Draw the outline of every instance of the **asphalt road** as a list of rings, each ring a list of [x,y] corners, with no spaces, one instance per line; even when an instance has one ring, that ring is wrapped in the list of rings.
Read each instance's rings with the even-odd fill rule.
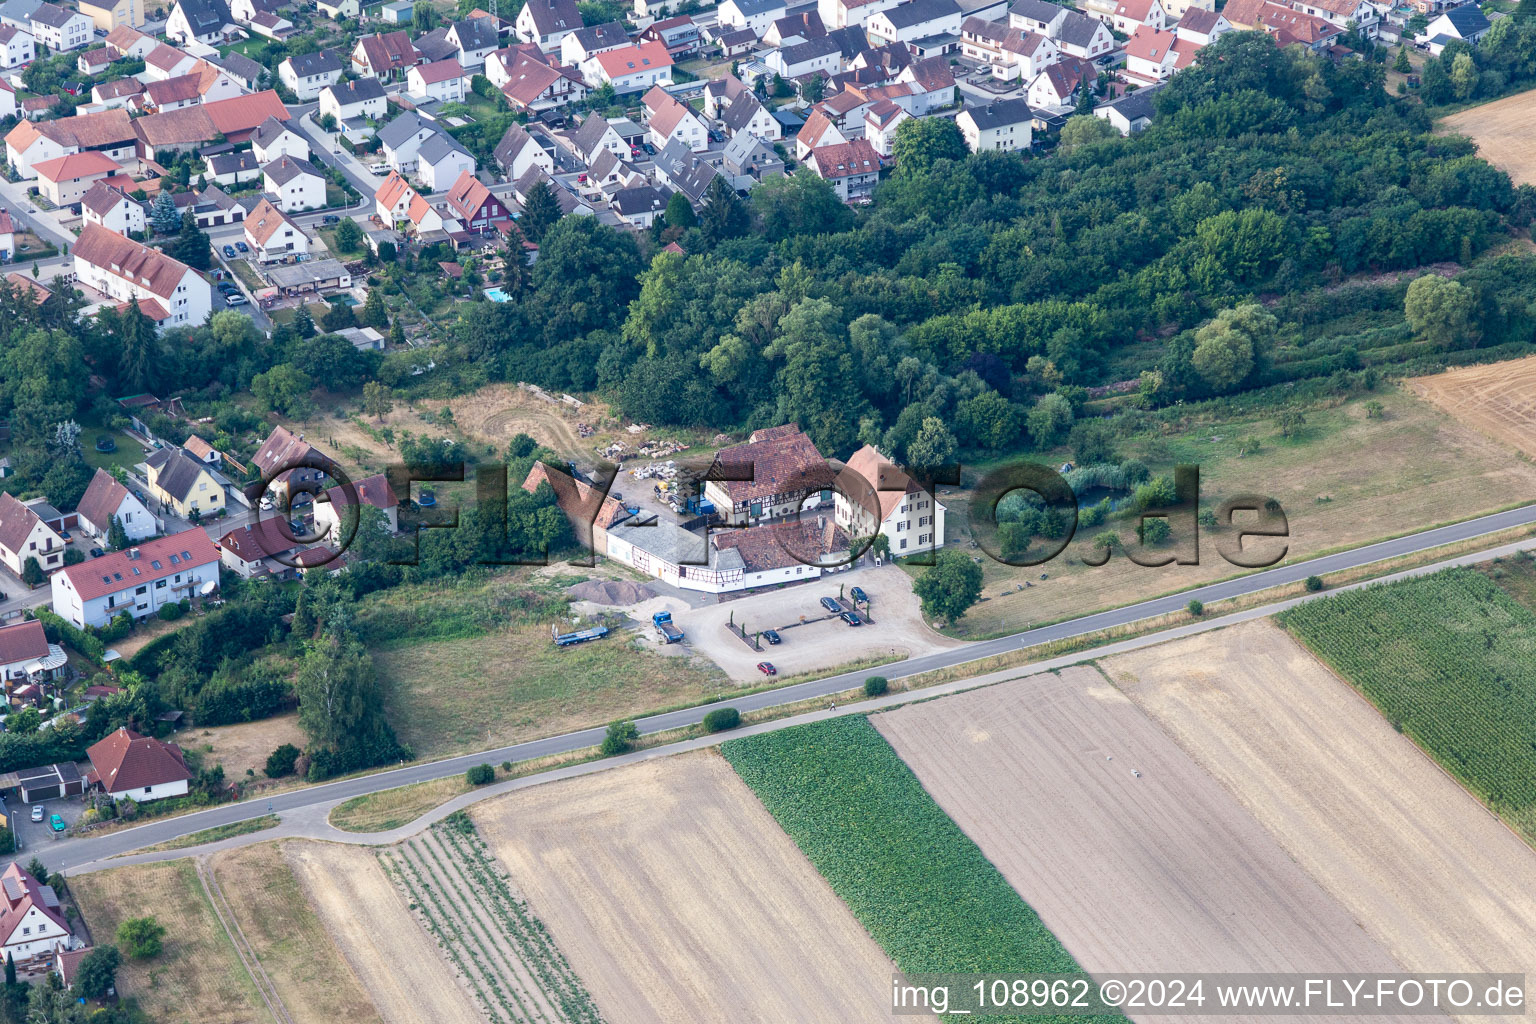
[[[958,665],[998,654],[1132,623],[1183,609],[1192,598],[1208,604],[1327,574],[1476,538],[1505,529],[1536,523],[1536,504],[1252,574],[1211,585],[881,667],[883,675],[898,678]],[[74,867],[219,825],[276,812],[314,811],[318,805],[399,786],[456,775],[476,764],[526,760],[591,747],[601,742],[606,728],[599,727],[297,790],[267,799],[260,797],[138,827],[130,833],[61,840],[49,847],[32,849],[52,869]],[[734,699],[728,703],[743,712],[839,693],[861,685],[869,671],[843,673]],[[643,718],[636,723],[643,734],[698,724],[714,704]]]

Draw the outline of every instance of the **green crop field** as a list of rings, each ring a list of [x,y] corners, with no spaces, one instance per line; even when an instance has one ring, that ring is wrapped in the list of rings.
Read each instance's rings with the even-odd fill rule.
[[[865,717],[853,716],[730,741],[721,748],[726,758],[903,973],[1079,973],[1079,965],[967,836],[932,799],[908,767]],[[1125,1024],[1119,1016],[1055,1018],[1064,1021]],[[1031,1017],[1036,1024],[1053,1018]],[[988,1016],[987,1020],[1023,1020]]]
[[[1399,729],[1528,840],[1536,841],[1536,615],[1479,571],[1458,567],[1423,578],[1347,592],[1294,608],[1280,615],[1281,622],[1358,689]]]

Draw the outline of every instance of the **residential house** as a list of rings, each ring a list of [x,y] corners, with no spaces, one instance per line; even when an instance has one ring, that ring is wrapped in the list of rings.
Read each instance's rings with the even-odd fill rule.
[[[774,21],[769,27],[762,40],[765,46],[780,47],[826,36],[827,30],[818,12],[810,8],[800,8]]]
[[[609,554],[609,530],[629,516],[625,507],[613,497],[542,462],[535,462],[521,485],[524,492],[536,493],[541,486],[548,486],[554,492],[558,506],[568,519],[577,546],[600,556]]]
[[[1035,109],[1062,112],[1075,108],[1084,89],[1092,90],[1097,80],[1097,69],[1092,63],[1069,57],[1047,67],[1030,82],[1026,95],[1027,102]]]
[[[233,20],[225,0],[178,0],[166,24],[165,36],[186,46],[195,43],[214,45],[223,41],[226,31],[233,28]]]
[[[1491,28],[1490,21],[1475,4],[1466,4],[1447,11],[1432,20],[1424,32],[1414,37],[1417,44],[1426,45],[1432,55],[1438,56],[1450,42],[1459,40],[1476,47]]]
[[[499,89],[509,80],[511,68],[523,57],[548,67],[554,65],[551,56],[544,53],[536,44],[524,43],[517,43],[494,51],[487,57],[485,67],[483,72],[492,85]]]
[[[343,81],[327,87],[321,93],[319,99],[319,115],[333,117],[339,125],[357,118],[367,118],[382,119],[387,114],[388,102],[382,83],[372,77]]]
[[[675,98],[659,85],[653,87],[645,94],[642,103],[647,113],[648,137],[653,147],[659,152],[675,139],[679,141],[692,152],[701,152],[708,148],[708,132],[703,122],[692,109]]]
[[[818,0],[817,11],[825,27],[829,30],[854,26],[865,26],[871,16],[896,7],[901,0]]]
[[[105,47],[82,50],[78,55],[76,65],[77,69],[82,75],[93,76],[105,73],[115,58]]]
[[[734,58],[747,55],[757,47],[758,39],[750,29],[726,29],[722,30],[717,27],[713,31],[712,40],[725,58]],[[706,30],[703,34],[706,38],[710,37],[710,30]]]
[[[752,89],[735,76],[728,75],[720,79],[711,80],[705,84],[703,92],[703,111],[706,117],[713,119],[719,119],[732,103],[742,94],[752,94]]]
[[[0,493],[0,562],[20,579],[28,559],[33,558],[44,572],[51,572],[62,565],[65,542],[58,532],[43,522],[36,512],[8,493]]]
[[[456,48],[458,61],[462,68],[469,70],[483,68],[489,54],[496,50],[500,44],[496,19],[486,16],[454,21],[448,29],[447,38]]]
[[[298,493],[317,494],[328,467],[333,465],[332,460],[318,449],[308,443],[302,433],[296,434],[279,425],[273,429],[253,458],[254,467],[269,483],[268,490],[276,501],[284,501]]]
[[[152,319],[165,326],[195,326],[203,323],[212,310],[212,288],[204,278],[186,265],[159,251],[134,242],[117,232],[98,224],[86,223],[70,252],[76,277],[80,282],[122,303],[137,300]]]
[[[105,540],[109,537],[113,518],[117,520],[130,542],[138,542],[154,536],[159,530],[159,525],[147,508],[126,486],[116,480],[105,470],[98,467],[77,506],[78,521],[81,529],[96,540]]]
[[[6,0],[0,7],[0,23],[7,24],[30,31],[31,16],[43,0]]]
[[[80,202],[83,221],[88,224],[96,224],[123,235],[144,232],[146,225],[146,216],[143,206],[135,200],[130,199],[122,189],[99,180],[81,198]]]
[[[723,0],[716,9],[717,23],[721,26],[736,29],[749,29],[760,39],[775,21],[785,16],[787,9],[784,0]]]
[[[138,803],[188,794],[191,775],[180,748],[175,744],[140,735],[124,726],[87,749],[92,768],[86,777],[87,787],[99,786],[115,800],[130,799]],[[204,535],[193,549],[195,559],[212,552],[212,543]],[[218,578],[216,556],[211,563],[213,580]],[[199,574],[208,567],[200,563],[195,569]]]
[[[932,57],[916,60],[899,72],[895,84],[908,86],[909,102],[903,103],[915,117],[923,117],[941,108],[950,106],[956,102],[956,81],[947,59],[943,57]],[[900,103],[900,99],[890,95],[894,99]]]
[[[322,90],[340,80],[344,72],[344,66],[336,51],[328,48],[316,52],[287,57],[278,67],[279,80],[303,102],[317,100]]]
[[[360,75],[384,81],[403,79],[408,69],[421,61],[421,57],[404,30],[362,37],[352,52],[351,60],[354,71]]]
[[[597,113],[588,115],[571,139],[575,152],[589,167],[601,152],[606,150],[621,158],[631,157],[631,148],[607,120]],[[520,171],[510,177],[520,177]]]
[[[903,122],[912,119],[909,112],[889,99],[883,99],[871,105],[864,111],[864,138],[881,158],[888,160],[893,156],[893,144],[896,132]]]
[[[1016,0],[1009,9],[1009,26],[1055,38],[1070,12],[1068,8],[1043,0]]]
[[[333,22],[345,19],[355,19],[359,16],[361,6],[359,0],[315,0],[315,9],[323,17]]]
[[[145,82],[160,81],[190,73],[197,59],[182,50],[164,43],[157,45],[144,59],[146,67],[142,77]]]
[[[14,221],[8,211],[0,210],[0,258],[7,261],[14,260],[16,253]],[[8,465],[5,472],[0,472],[0,478],[10,474]]]
[[[146,460],[148,493],[184,519],[196,510],[203,515],[215,515],[226,506],[223,482],[207,464],[176,447],[165,447],[156,451]]]
[[[520,124],[511,124],[493,152],[493,158],[507,180],[516,180],[533,167],[541,167],[546,173],[554,174],[553,156],[534,140]],[[626,146],[624,152],[629,154]]]
[[[267,198],[263,197],[244,219],[244,236],[258,262],[263,264],[284,261],[298,255],[308,255],[311,240],[302,228]]]
[[[349,488],[341,486],[331,487],[314,506],[314,531],[322,536],[323,542],[339,547],[357,527],[358,520],[348,515],[348,509],[354,505],[368,505],[381,510],[390,534],[398,532],[398,499],[384,474],[375,474],[358,481]]]
[[[202,102],[200,75],[190,73],[161,81],[153,81],[146,85],[136,104],[141,112],[154,113],[171,111],[197,105]]]
[[[107,50],[115,56],[127,59],[143,59],[160,44],[156,38],[139,30],[137,26],[119,25],[108,32],[105,41]]]
[[[85,47],[92,40],[94,27],[91,19],[77,11],[65,9],[46,2],[39,5],[31,15],[30,32],[37,44],[47,46],[51,52],[65,52]]]
[[[275,0],[231,0],[230,11],[233,21],[257,35],[277,41],[285,41],[297,31],[296,26],[280,13],[280,4]]]
[[[59,899],[52,886],[43,885],[32,875],[14,862],[0,876],[4,905],[0,912],[0,953],[8,963],[14,962],[18,967],[52,959],[74,945],[74,940]]]
[[[675,60],[685,60],[697,55],[702,47],[703,37],[700,27],[690,15],[680,15],[652,23],[639,34],[638,43],[657,42],[666,47],[668,53]]]
[[[868,18],[865,27],[870,40],[880,44],[909,43],[938,36],[959,36],[963,20],[962,12],[955,0],[910,0],[902,4],[874,14]]]
[[[812,150],[806,162],[815,173],[832,184],[840,199],[846,202],[867,199],[878,182],[881,160],[878,153],[865,139],[855,139],[844,143],[822,146]]]
[[[464,173],[474,174],[477,168],[476,159],[449,134],[443,132],[435,134],[423,142],[418,152],[418,176],[429,193],[443,192]]]
[[[656,85],[670,85],[673,62],[664,45],[656,42],[648,42],[637,46],[626,46],[596,54],[581,65],[581,72],[586,83],[595,88],[605,83],[611,84],[616,94],[625,95],[646,90]]]
[[[413,44],[422,59],[419,63],[432,63],[449,59],[457,59],[458,51],[454,44],[447,39],[448,27],[441,26],[413,40]]]
[[[1031,141],[1033,113],[1024,99],[999,99],[982,106],[968,106],[956,117],[956,123],[971,152],[994,151],[1019,151],[1028,149]]]
[[[412,67],[407,74],[407,92],[414,100],[437,100],[443,102],[461,102],[464,97],[464,72],[457,59],[450,59]]]
[[[682,193],[695,205],[701,203],[709,184],[720,172],[707,161],[695,155],[686,142],[674,136],[655,156],[655,173],[658,181],[674,190]]]
[[[1180,19],[1191,10],[1201,10],[1214,13],[1216,9],[1216,0],[1160,0],[1169,19]]]
[[[583,100],[589,90],[580,68],[555,67],[527,55],[519,54],[509,65],[495,59],[487,60],[487,70],[498,69],[498,75],[502,80],[499,87],[513,109],[532,112]]]
[[[377,191],[375,197],[377,215],[383,223],[397,229],[419,233],[442,229],[443,224],[441,216],[432,208],[431,204],[414,189],[398,171],[392,171]]]
[[[534,185],[541,182],[547,185],[553,193],[563,215],[591,216],[596,212],[592,205],[585,202],[567,186],[555,180],[541,168],[533,167],[514,183],[514,195],[520,203],[526,204],[531,190]]]
[[[742,132],[770,142],[782,139],[782,126],[758,100],[749,92],[740,95],[720,117],[728,135],[732,137]]]
[[[464,171],[448,190],[447,201],[449,207],[469,231],[489,231],[497,223],[511,220],[511,212],[508,207],[469,171]]]
[[[31,619],[0,626],[0,681],[7,683],[16,680],[24,681],[28,678],[27,666],[49,656],[50,648],[41,620]]]
[[[1009,26],[1006,22],[992,21],[971,17],[962,22],[961,51],[964,56],[989,63],[995,78],[1010,81],[1015,80],[1030,81],[1060,59],[1060,51],[1054,42],[1043,34]]]
[[[812,112],[796,136],[795,159],[800,162],[807,160],[812,150],[821,147],[845,142],[849,139],[824,109],[819,104]]]
[[[276,196],[279,209],[286,213],[301,212],[324,208],[326,204],[326,180],[313,165],[305,160],[284,155],[263,166],[263,187],[268,196]]]
[[[830,76],[841,71],[843,59],[842,48],[834,37],[829,35],[779,48],[767,54],[763,61],[772,72],[786,79],[799,79],[819,72]]]
[[[265,164],[284,156],[305,160],[310,159],[310,146],[307,138],[299,133],[289,122],[280,121],[275,117],[268,117],[258,126],[250,138],[252,151],[260,163]]]
[[[729,178],[733,188],[739,191],[749,189],[758,182],[785,174],[785,163],[767,143],[750,133],[742,132],[732,137],[725,146],[721,154],[721,171]]]
[[[97,151],[87,151],[40,162],[34,166],[40,192],[56,206],[62,208],[76,206],[96,182],[122,173],[122,167],[116,162]]]
[[[754,431],[746,442],[718,450],[715,462],[722,470],[705,475],[704,497],[713,503],[726,525],[741,526],[799,513],[810,498],[831,501],[833,473],[810,438],[792,424]],[[745,475],[748,479],[719,479],[727,475]]]
[[[396,171],[402,174],[410,174],[416,170],[419,147],[423,141],[440,130],[436,122],[427,119],[412,110],[401,114],[384,126],[378,133],[385,161]]]
[[[515,33],[522,42],[538,44],[546,52],[556,50],[567,35],[584,26],[575,0],[529,0],[518,14],[515,24]]]
[[[242,150],[237,152],[225,153],[207,158],[205,178],[215,184],[232,188],[248,182],[258,180],[261,176],[262,162],[257,154],[249,150]]]
[[[225,141],[238,146],[248,141],[264,121],[271,116],[285,122],[291,116],[273,89],[262,92],[203,104],[193,107],[139,118],[132,124],[139,140],[139,151],[146,159],[167,150],[177,152],[194,152],[222,136]]]
[[[642,186],[648,183],[644,174],[633,164],[616,156],[610,150],[599,150],[598,156],[589,167],[586,188],[591,189],[595,188],[611,199],[618,191]]]
[[[279,518],[267,516],[255,520],[249,525],[228,531],[219,540],[221,567],[243,578],[280,573],[292,566],[288,561],[276,561],[281,558],[287,558],[306,545],[284,534]]]
[[[868,486],[868,492],[861,488],[839,488],[834,495],[835,521],[850,536],[869,537],[879,533],[888,539],[892,556],[942,548],[945,536],[945,506],[918,483],[887,460],[876,448],[866,445],[848,458],[847,468]],[[851,495],[843,492],[851,489],[863,492]]]
[[[1366,0],[1291,0],[1291,6],[1305,14],[1323,19],[1345,31],[1352,24],[1363,37],[1373,39],[1379,37],[1382,17],[1376,5]],[[1454,38],[1466,38],[1457,34]],[[1471,9],[1477,10],[1475,3]]]
[[[1209,45],[1225,33],[1233,30],[1231,23],[1220,13],[1196,8],[1192,8],[1185,13],[1176,26],[1175,31],[1180,41],[1185,41],[1198,46]]]
[[[1164,30],[1142,25],[1125,44],[1126,62],[1124,72],[1125,76],[1151,83],[1164,81],[1175,72],[1193,63],[1195,52],[1200,48],[1199,44],[1180,39],[1173,30]]]
[[[209,58],[210,62],[234,79],[244,89],[251,92],[260,91],[270,80],[270,72],[262,65],[236,51],[231,51],[223,56]]]
[[[35,39],[28,29],[22,29],[12,25],[2,25],[0,29],[0,61],[5,69],[18,68],[31,62],[36,57]]]
[[[247,210],[239,202],[216,186],[210,185],[201,192],[192,208],[195,222],[199,228],[205,229],[243,222]]]
[[[634,187],[621,189],[614,193],[611,203],[614,212],[622,222],[638,229],[649,229],[657,218],[664,214],[668,199],[667,193],[651,185],[638,185]]]
[[[1119,99],[1095,107],[1093,115],[1107,120],[1125,137],[1142,130],[1150,125],[1155,113],[1151,94],[1145,89],[1128,93]]]
[[[78,0],[78,10],[92,21],[94,28],[108,33],[121,26],[128,26],[135,29],[143,27],[146,21],[142,0]]]
[[[631,41],[622,23],[615,21],[593,26],[585,26],[567,34],[560,42],[559,57],[562,64],[576,66],[596,54],[629,45]]]
[[[145,85],[137,79],[131,77],[103,82],[92,87],[91,98],[92,105],[104,109],[125,109],[131,106],[141,110],[143,105],[139,102],[145,91]]]
[[[1094,60],[1111,52],[1116,44],[1109,29],[1104,23],[1072,10],[1052,38],[1062,53],[1088,60]]]
[[[1170,18],[1159,0],[1085,0],[1084,13],[1104,23],[1116,32],[1129,35],[1135,32],[1137,28],[1144,26],[1159,29],[1169,28]]]

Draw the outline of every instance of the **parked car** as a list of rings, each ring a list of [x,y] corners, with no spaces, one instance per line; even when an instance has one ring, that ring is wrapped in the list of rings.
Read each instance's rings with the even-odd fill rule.
[[[226,295],[238,293],[239,289],[232,282],[226,281],[220,281],[217,286],[217,290]]]
[[[59,530],[59,536],[67,542],[72,539],[70,532],[67,530]]]
[[[236,252],[231,245],[226,244],[222,248],[223,255],[228,259],[232,259],[236,258]]]
[[[836,600],[830,597],[821,597],[820,604],[827,610],[836,613],[842,611],[841,607]]]
[[[45,808],[41,805],[34,805],[31,810],[31,821],[37,823],[43,822],[45,816]]]
[[[237,293],[238,294],[231,294],[226,297],[226,305],[229,307],[236,307],[247,303],[248,301],[245,296]]]
[[[322,219],[322,223],[326,225],[338,224],[340,219],[338,215],[330,214],[325,214]]]
[[[779,645],[782,641],[780,636],[774,629],[764,630],[762,635],[770,645]]]
[[[756,666],[760,672],[767,676],[775,676],[777,673],[776,667],[770,662],[761,662]]]
[[[249,253],[249,246],[243,241],[238,241],[234,244],[240,253]]]
[[[99,547],[94,547],[90,549],[89,554],[91,558],[98,558],[104,556],[105,553],[103,549]]]
[[[387,175],[390,169],[388,165],[384,163],[369,164],[367,169],[371,174],[378,175]]]
[[[851,627],[858,627],[863,624],[857,615],[851,612],[843,611],[840,617]]]
[[[56,833],[64,832],[67,828],[67,824],[59,814],[55,813],[50,816],[49,825],[52,831]]]
[[[868,597],[866,593],[859,586],[853,586],[850,591],[851,597],[856,602],[867,603]]]

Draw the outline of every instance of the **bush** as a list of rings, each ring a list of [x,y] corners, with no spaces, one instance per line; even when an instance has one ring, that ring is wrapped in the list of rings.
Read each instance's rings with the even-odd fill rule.
[[[509,760],[501,762],[501,767],[503,771],[509,773],[512,771],[513,763]]]
[[[866,679],[863,686],[865,695],[872,697],[881,695],[887,692],[888,688],[888,681],[885,677],[877,676],[871,676]]]
[[[108,944],[93,949],[82,959],[72,986],[80,996],[92,999],[103,999],[115,984],[115,976],[122,957],[116,946]]]
[[[287,775],[294,774],[296,764],[301,752],[294,744],[285,743],[274,750],[267,759],[264,771],[269,778],[279,778]]]
[[[157,613],[157,617],[163,621],[169,622],[177,620],[183,616],[184,610],[179,603],[174,602],[170,602],[161,606]]]
[[[1323,589],[1324,584],[1322,578],[1316,575],[1309,575],[1305,581],[1305,587],[1308,592],[1317,592]]]
[[[612,756],[624,753],[630,750],[639,737],[637,725],[630,721],[619,721],[609,724],[605,737],[600,746],[600,753],[604,756]]]
[[[1197,599],[1191,599],[1187,605],[1187,609],[1190,614],[1197,617],[1203,615],[1204,609],[1203,603]]]
[[[716,708],[707,713],[703,720],[703,725],[706,732],[712,733],[724,731],[736,728],[740,723],[740,715],[737,709],[730,707]]]
[[[482,786],[492,783],[495,778],[495,768],[489,764],[480,764],[471,767],[466,771],[465,776],[467,783],[472,786]]]
[[[120,925],[116,932],[117,943],[130,958],[139,959],[153,958],[162,952],[165,928],[159,924],[153,916],[126,919]]]

